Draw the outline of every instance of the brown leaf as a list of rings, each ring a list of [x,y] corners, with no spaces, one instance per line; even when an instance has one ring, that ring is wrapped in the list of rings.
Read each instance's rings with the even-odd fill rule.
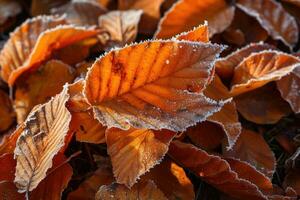
[[[227,161],[219,157],[220,156],[211,155],[202,150],[197,148],[194,145],[182,143],[178,141],[175,141],[171,143],[168,154],[177,162],[186,167],[199,176],[205,181],[218,189],[223,192],[231,196],[236,198],[253,200],[254,199],[262,199],[266,200],[266,198],[261,192],[258,187],[259,186],[262,189],[268,189],[272,188],[272,185],[268,178],[263,175],[250,166],[245,163],[241,163],[238,161],[229,161],[230,165]],[[237,165],[241,165],[244,167],[241,168]],[[254,180],[254,183],[249,182]],[[232,170],[230,163],[233,168]],[[250,180],[246,180],[249,178]],[[259,185],[257,186],[255,184]]]
[[[141,10],[129,10],[127,11],[112,11],[106,14],[99,17],[99,26],[108,32],[109,36],[108,37],[103,34],[104,35],[99,35],[100,40],[103,45],[105,45],[106,48],[110,48],[115,46],[119,46],[121,47],[127,44],[133,43],[137,35],[138,30],[138,26],[142,12]]]
[[[14,121],[15,114],[13,109],[11,101],[9,97],[5,92],[0,89],[0,132],[7,130],[10,127]]]
[[[249,15],[255,17],[264,29],[275,39],[279,39],[284,43],[291,48],[298,42],[299,32],[296,20],[287,12],[283,8],[280,3],[273,0],[237,0],[237,6],[244,11]]]
[[[141,18],[140,27],[139,25],[140,32],[147,34],[152,34],[155,30],[160,17],[160,7],[164,0],[118,0],[118,9],[121,10],[143,10],[143,14]]]
[[[232,77],[234,73],[234,70],[242,61],[253,53],[258,52],[265,50],[269,50],[274,49],[274,47],[270,45],[261,43],[253,43],[251,44],[246,46],[242,48],[237,50],[225,57],[218,59],[216,63],[215,64],[216,68],[216,72],[222,79],[231,80]]]
[[[57,60],[50,60],[44,65],[39,68],[39,70],[28,76],[20,77],[20,82],[16,84],[15,101],[15,108],[17,115],[17,119],[18,123],[23,122],[26,118],[28,114],[34,106],[40,104],[44,103],[50,99],[57,94],[61,92],[65,83],[71,83],[74,78],[73,71],[71,67]]]
[[[99,59],[94,63],[87,76],[84,93],[90,103],[93,107],[96,117],[104,126],[121,128],[125,130],[130,128],[130,125],[137,128],[156,129],[167,129],[175,131],[183,131],[189,126],[199,121],[205,120],[208,116],[221,109],[225,102],[222,101],[218,102],[210,100],[200,93],[192,93],[186,91],[195,88],[200,92],[211,78],[212,74],[211,70],[215,58],[222,48],[217,45],[171,40],[173,41],[158,41],[144,42],[132,45],[119,50],[113,50]]]
[[[223,106],[221,110],[208,117],[207,120],[216,124],[220,125],[225,133],[227,138],[227,143],[226,145],[228,149],[231,149],[234,145],[241,132],[241,125],[238,119],[238,112],[237,114],[235,103],[232,101]],[[222,82],[220,78],[216,75],[215,75],[213,80],[212,81],[207,87],[204,92],[205,95],[214,100],[225,100],[230,98],[230,96],[229,92],[227,88]]]
[[[0,64],[2,68],[1,74],[3,79],[8,82],[11,87],[18,77],[26,71],[33,68],[37,68],[39,63],[43,61],[50,56],[53,51],[89,37],[96,35],[98,31],[91,29],[87,29],[80,27],[76,27],[69,25],[58,26],[66,23],[64,19],[51,16],[40,16],[26,21],[11,34],[9,39],[0,53]]]
[[[106,186],[101,186],[98,191],[95,197],[96,200],[109,200],[118,199],[137,200],[135,199],[144,200],[149,200],[153,199],[158,200],[167,200],[167,199],[162,192],[158,189],[153,181],[149,180],[144,182],[142,181],[136,184],[130,189],[126,188],[125,186],[116,184],[116,183]]]
[[[5,154],[0,157],[0,181],[13,181],[15,174],[16,159],[15,161],[14,158],[13,154],[9,153]]]
[[[252,54],[246,58],[234,69],[234,73],[233,78],[231,83],[232,85],[230,93],[235,96],[260,87],[272,81],[279,80],[294,70],[300,61],[299,59],[291,55],[276,51],[263,51]]]
[[[22,10],[22,8],[19,3],[18,1],[12,0],[1,0],[0,3],[0,26],[4,24],[9,18],[14,17],[19,14]]]
[[[82,78],[74,83],[69,85],[69,91],[70,97],[67,104],[68,109],[73,113],[74,112],[85,112],[89,110],[90,108],[90,106],[87,101],[83,93],[84,81]]]
[[[126,131],[118,129],[107,129],[106,135],[107,151],[110,156],[113,168],[113,172],[116,179],[117,183],[124,184],[128,187],[132,187],[136,182],[137,179],[151,168],[160,162],[168,150],[168,146],[172,139],[175,135],[175,133],[170,131],[155,131],[144,129],[136,129],[132,128]]]
[[[274,155],[270,148],[264,139],[261,135],[255,132],[245,129],[244,128],[234,147],[230,150],[224,152],[224,155],[228,157],[233,157],[249,163],[255,167],[258,170],[270,178],[272,178],[273,174],[275,170],[275,166],[276,160]]]
[[[227,4],[225,0],[204,0],[200,1],[188,0],[180,0],[175,4],[171,8],[160,21],[158,29],[155,34],[155,38],[170,38],[182,32],[187,31],[200,24],[203,24],[206,19],[209,25],[209,29],[210,37],[217,33],[223,32],[231,23],[232,19],[233,20],[235,8]]]
[[[288,103],[281,98],[280,94],[277,90],[275,84],[270,83],[258,89],[243,94],[236,97],[235,100],[239,113],[246,119],[250,121],[254,122],[258,124],[273,124],[279,121],[282,117],[286,116],[292,112],[292,111]]]
[[[194,188],[193,190],[193,185],[189,179],[186,175],[184,169],[179,166],[173,162],[168,158],[164,158],[164,160],[158,165],[157,165],[153,168],[147,173],[143,176],[142,175],[141,180],[153,180],[157,186],[164,194],[169,200],[179,200],[177,199],[191,200],[195,199]]]
[[[298,196],[299,194],[300,196],[300,169],[293,169],[289,171],[288,171],[286,176],[285,176],[283,184],[284,188],[292,187],[296,192]]]
[[[31,3],[31,7],[30,11],[32,16],[36,16],[41,15],[50,14],[51,9],[58,7],[68,2],[68,0],[32,0]]]
[[[288,102],[295,113],[299,113],[300,111],[300,92],[299,94],[300,88],[300,63],[290,74],[284,77],[276,82],[278,90],[280,91],[282,98],[286,100]]]
[[[16,142],[21,133],[22,133],[24,129],[24,125],[23,123],[19,125],[14,132],[9,135],[5,135],[2,139],[1,143],[0,144],[0,155],[7,154],[12,154],[14,151],[16,144]]]
[[[66,16],[67,21],[72,24],[80,25],[84,26],[93,25],[97,25],[98,23],[98,17],[107,12],[105,8],[98,4],[97,2],[85,0],[79,0],[81,1],[75,0],[77,1],[71,1],[68,3],[60,7],[53,8],[51,11],[52,14],[57,14],[61,15],[65,14]]]
[[[300,7],[300,1],[298,0],[281,0],[292,4],[293,4]]]
[[[108,160],[104,160],[106,161],[99,163],[99,168],[95,171],[93,175],[87,179],[82,183],[80,185],[78,189],[72,192],[68,195],[68,200],[94,200],[95,198],[96,193],[101,186],[103,185],[107,185],[111,184],[114,180],[112,171],[111,166],[112,165],[108,164],[110,162],[105,162]]]
[[[60,94],[56,96],[48,102],[38,107],[35,111],[30,114],[25,122],[25,128],[18,139],[15,151],[14,150],[15,157],[17,161],[15,182],[20,192],[26,192],[31,191],[36,188],[39,183],[46,177],[46,172],[52,165],[52,159],[64,145],[64,139],[67,133],[69,125],[71,119],[71,115],[65,106],[69,96],[67,92],[67,87]]]

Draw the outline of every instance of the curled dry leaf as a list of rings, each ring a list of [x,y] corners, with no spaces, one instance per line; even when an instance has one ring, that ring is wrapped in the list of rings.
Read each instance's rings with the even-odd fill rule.
[[[99,17],[99,26],[108,32],[109,36],[108,37],[104,34],[100,35],[99,36],[101,42],[106,48],[110,48],[116,46],[121,46],[121,47],[127,44],[134,42],[137,35],[138,30],[138,26],[142,12],[141,10],[129,10],[127,11],[113,11]]]
[[[66,19],[69,23],[84,26],[93,25],[97,25],[98,23],[98,17],[105,13],[106,13],[106,9],[101,6],[96,2],[85,0],[73,0],[68,3],[62,6],[57,8],[53,8],[51,11],[52,14],[57,14],[61,15],[65,14],[66,15]]]
[[[111,185],[114,180],[111,165],[109,165],[107,161],[109,159],[105,159],[104,162],[100,162],[99,164],[99,168],[95,171],[93,175],[87,179],[82,183],[80,185],[78,189],[72,192],[68,195],[68,200],[94,200],[95,198],[96,193],[101,186],[106,185]]]
[[[227,161],[217,156],[209,154],[202,150],[195,147],[195,146],[177,141],[171,143],[168,155],[177,162],[186,167],[199,176],[205,181],[218,189],[223,192],[233,197],[243,199],[251,200],[255,199],[260,200],[265,200],[267,199],[262,193],[259,189],[268,190],[272,188],[272,185],[269,179],[262,174],[258,172],[253,168],[245,163],[235,160],[229,160]]]
[[[157,26],[160,16],[160,7],[164,0],[118,0],[118,8],[121,10],[143,10],[143,13],[139,27],[139,31],[146,34],[150,34],[154,32]]]
[[[224,131],[227,138],[226,144],[228,149],[231,149],[234,145],[241,132],[241,125],[238,119],[238,112],[237,114],[235,103],[232,101],[223,106],[221,110],[208,117],[207,120],[216,124],[220,125]],[[227,88],[222,82],[220,78],[216,75],[215,75],[213,80],[212,81],[207,87],[204,92],[205,95],[212,99],[217,100],[225,100],[231,97]]]
[[[179,199],[190,200],[194,200],[195,196],[193,186],[191,182],[187,176],[183,168],[182,168],[173,162],[168,158],[164,158],[164,160],[158,165],[157,165],[148,172],[143,176],[142,175],[141,180],[153,180],[157,186],[164,194],[169,200],[175,200]]]
[[[18,77],[26,71],[34,67],[38,67],[38,64],[50,56],[53,51],[89,37],[96,35],[98,31],[91,29],[86,29],[82,27],[75,27],[71,25],[58,26],[66,23],[64,19],[51,16],[48,17],[42,16],[31,19],[25,22],[12,33],[9,39],[0,53],[0,64],[2,68],[1,74],[3,79],[8,82],[11,87]]]
[[[121,199],[136,200],[134,199],[145,200],[153,200],[151,199],[160,200],[167,200],[167,199],[162,192],[158,189],[153,181],[149,180],[147,181],[141,181],[133,186],[131,189],[126,188],[125,186],[114,183],[110,185],[106,186],[101,186],[96,194],[95,199],[98,200],[106,200]]]
[[[189,0],[180,0],[174,4],[161,20],[159,24],[157,32],[155,34],[155,38],[170,38],[182,32],[187,31],[198,25],[203,24],[206,19],[209,25],[209,31],[210,37],[217,33],[223,32],[231,23],[233,19],[234,15],[234,7],[227,4],[225,0],[203,0],[199,1]]]
[[[231,80],[232,77],[235,69],[242,61],[253,53],[258,52],[265,50],[269,50],[274,49],[274,47],[268,44],[260,43],[253,43],[251,44],[246,46],[242,48],[235,51],[229,55],[225,57],[218,59],[215,64],[216,70],[216,72],[222,79]]]
[[[282,98],[286,100],[288,102],[295,113],[299,113],[300,111],[300,65],[299,63],[298,66],[288,75],[284,77],[276,82],[278,90],[280,91]]]
[[[132,128],[126,131],[114,128],[115,129],[107,129],[106,135],[107,151],[110,156],[113,168],[113,172],[116,179],[117,183],[124,184],[128,187],[132,187],[136,183],[137,179],[151,168],[160,162],[168,150],[169,144],[175,135],[176,133],[169,131],[164,130],[160,131],[155,131],[144,129],[136,129]]]
[[[73,71],[71,67],[58,60],[50,60],[44,65],[39,68],[39,70],[28,76],[20,77],[21,82],[16,84],[15,101],[15,108],[17,115],[17,119],[18,123],[23,122],[26,118],[28,114],[35,105],[41,104],[51,99],[51,98],[62,91],[64,83],[71,83],[74,78]]]
[[[258,170],[267,176],[267,177],[272,178],[273,174],[275,170],[275,166],[276,160],[274,155],[270,148],[264,139],[261,135],[255,132],[245,129],[243,129],[240,136],[237,141],[234,147],[230,150],[224,152],[224,155],[228,157],[233,157],[249,163],[255,167]]]
[[[237,0],[237,6],[244,11],[249,15],[255,17],[266,31],[275,39],[279,39],[284,43],[291,48],[298,42],[299,32],[296,20],[287,12],[283,8],[280,3],[278,3],[274,0]]]
[[[10,17],[14,17],[20,13],[22,9],[18,1],[12,0],[1,0],[0,3],[0,26],[6,22]]]
[[[260,87],[272,81],[275,81],[280,79],[293,71],[297,66],[296,64],[300,62],[300,59],[291,55],[282,52],[276,51],[263,51],[252,54],[246,58],[234,69],[234,73],[233,78],[231,83],[232,85],[230,93],[235,96]]]
[[[52,165],[52,159],[64,145],[64,140],[68,130],[69,124],[71,119],[71,115],[65,106],[69,96],[67,92],[67,87],[60,94],[56,96],[48,102],[38,107],[35,111],[30,114],[25,122],[25,127],[17,141],[16,147],[14,152],[17,163],[15,177],[14,181],[20,192],[27,192],[31,191],[38,186],[38,185],[46,176],[46,172]]]
[[[288,103],[281,98],[280,94],[276,88],[276,86],[271,83],[257,89],[240,95],[235,98],[236,105],[239,112],[244,118],[250,121],[254,122],[258,124],[273,124],[279,121],[282,117],[286,116],[292,112],[292,111]]]
[[[217,45],[173,40],[171,41],[158,41],[144,42],[126,47],[122,49],[109,52],[94,63],[87,76],[84,93],[94,110],[96,118],[105,126],[109,127],[115,127],[123,129],[129,129],[130,125],[138,128],[157,129],[155,130],[166,129],[177,131],[183,131],[189,126],[197,122],[205,120],[208,116],[221,109],[225,102],[221,101],[217,102],[206,98],[203,94],[187,92],[196,88],[200,93],[211,78],[214,60],[223,47]]]
[[[14,122],[14,118],[15,116],[11,101],[6,93],[0,89],[0,132],[7,130],[12,124]]]

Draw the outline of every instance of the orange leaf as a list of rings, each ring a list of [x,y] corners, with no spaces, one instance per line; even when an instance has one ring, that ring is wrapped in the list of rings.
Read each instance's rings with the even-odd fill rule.
[[[191,200],[195,199],[194,188],[193,190],[193,185],[189,179],[186,175],[184,169],[179,166],[167,158],[163,158],[165,159],[158,165],[157,165],[147,173],[143,176],[142,175],[141,180],[153,180],[157,186],[164,194],[169,200],[176,200],[178,199]]]
[[[225,133],[227,138],[227,144],[226,144],[228,149],[231,149],[234,145],[241,132],[241,125],[238,119],[238,112],[237,114],[235,103],[232,101],[223,106],[221,110],[208,117],[207,120],[216,124],[220,125]],[[216,75],[215,75],[213,80],[212,81],[207,87],[204,92],[205,95],[212,99],[217,100],[224,100],[229,98],[230,96],[229,92],[225,85],[224,86],[220,78]]]
[[[64,19],[51,16],[48,17],[42,16],[31,19],[25,22],[10,35],[10,38],[5,45],[0,54],[0,63],[3,68],[1,72],[4,80],[8,82],[11,87],[18,77],[26,71],[30,69],[38,67],[38,64],[48,58],[54,50],[59,49],[86,38],[96,35],[98,31],[91,29],[87,29],[80,27],[75,27],[70,25],[58,26],[66,23]]]
[[[223,32],[231,23],[233,19],[234,15],[234,7],[227,4],[225,0],[203,0],[199,1],[189,0],[180,0],[175,4],[171,8],[160,21],[158,29],[154,36],[157,38],[170,38],[182,32],[187,31],[200,24],[203,24],[206,19],[209,25],[209,29],[210,37],[217,33]]]
[[[107,185],[111,184],[114,180],[111,167],[106,161],[108,161],[106,160],[103,162],[99,163],[99,168],[95,171],[93,175],[87,179],[82,183],[80,185],[78,189],[72,192],[68,195],[68,200],[93,200],[95,199],[95,195],[99,188],[103,185]]]
[[[140,31],[141,32],[147,34],[152,34],[155,29],[156,29],[158,21],[160,17],[160,7],[164,0],[118,0],[118,9],[121,10],[143,10],[143,14],[141,18],[141,22],[139,27]]]
[[[287,12],[283,8],[280,4],[273,0],[237,0],[237,6],[244,11],[249,15],[255,17],[261,25],[274,39],[278,39],[285,43],[285,44],[291,48],[296,44],[298,40],[299,32],[296,20]]]
[[[209,34],[208,25],[206,21],[205,22],[203,25],[199,25],[198,27],[193,28],[193,30],[186,32],[181,33],[174,37],[178,40],[183,40],[199,42],[205,42],[205,43],[209,42]]]
[[[273,174],[275,170],[275,166],[276,160],[274,155],[270,148],[264,139],[261,135],[252,131],[245,129],[243,129],[243,130],[233,149],[224,152],[224,155],[228,157],[233,157],[249,163],[255,167],[258,170],[270,178],[272,178]]]
[[[211,155],[200,149],[199,149],[192,145],[179,142],[180,141],[175,141],[171,143],[168,154],[177,162],[183,166],[188,168],[203,179],[203,180],[212,185],[223,192],[233,197],[243,199],[252,200],[254,199],[259,200],[261,199],[266,200],[266,198],[259,189],[258,186],[265,190],[272,188],[272,185],[268,178],[267,178],[262,174],[258,172],[253,168],[245,163],[241,163],[240,161],[231,160],[227,161],[219,157],[220,156]],[[242,168],[238,167],[242,164]],[[249,182],[251,181],[256,181],[253,183]],[[232,169],[230,164],[232,164],[233,169]],[[259,184],[257,186],[254,184]]]
[[[300,63],[290,74],[277,81],[277,87],[281,94],[282,98],[286,100],[288,102],[295,113],[299,113],[300,111],[300,93],[299,95],[300,87]]]
[[[91,25],[97,25],[98,23],[98,17],[103,14],[106,13],[106,9],[99,4],[97,2],[84,0],[85,1],[80,0],[82,1],[71,1],[68,3],[60,7],[57,7],[51,10],[52,15],[53,14],[57,14],[61,15],[65,14],[66,16],[67,21],[72,24],[80,25],[84,26]]]
[[[282,117],[286,116],[292,112],[292,111],[288,103],[283,100],[280,95],[275,86],[271,83],[257,89],[243,94],[236,97],[235,100],[239,113],[246,119],[250,121],[254,122],[258,124],[273,124],[279,121]]]
[[[137,179],[151,168],[160,162],[168,150],[169,143],[175,135],[175,133],[170,131],[155,131],[144,129],[136,129],[132,128],[126,131],[114,128],[115,129],[107,129],[106,135],[107,151],[110,156],[113,168],[114,175],[116,179],[117,183],[124,184],[128,187],[132,187],[136,182]]]
[[[162,192],[158,189],[153,181],[149,180],[147,181],[141,181],[133,186],[131,189],[126,188],[125,186],[116,184],[116,183],[106,186],[101,186],[96,194],[95,199],[98,200],[104,200],[123,199],[127,199],[131,200],[135,199],[146,200],[153,200],[151,199],[160,200],[167,200],[167,199]]]
[[[0,132],[7,130],[12,124],[14,122],[14,118],[15,116],[11,101],[6,93],[0,89]]]
[[[296,64],[300,62],[299,59],[291,55],[276,51],[261,51],[263,52],[254,53],[249,56],[242,61],[234,70],[234,75],[232,81],[232,87],[230,91],[232,95],[238,95],[246,92],[260,87],[272,81],[279,80],[294,70],[297,66]]]
[[[270,45],[261,43],[253,43],[251,44],[246,46],[238,50],[223,58],[218,59],[216,63],[215,64],[216,68],[216,72],[222,79],[231,80],[232,77],[234,73],[234,70],[242,61],[253,53],[258,52],[265,50],[269,50],[274,49],[274,47]]]
[[[176,131],[182,131],[192,124],[201,121],[221,108],[225,102],[222,101],[218,102],[210,100],[200,93],[191,93],[187,91],[196,88],[201,93],[207,83],[211,78],[214,59],[222,48],[217,45],[171,40],[173,41],[158,41],[144,42],[109,52],[94,63],[87,76],[84,91],[89,103],[93,106],[96,118],[105,126],[109,127],[115,127],[127,130],[131,125],[137,128],[158,129],[168,129]]]
[[[15,102],[15,111],[16,109],[18,123],[23,122],[26,118],[28,114],[32,109],[36,105],[44,103],[50,99],[54,96],[62,91],[64,84],[68,82],[71,83],[74,78],[71,67],[57,60],[49,60],[45,65],[41,66],[39,70],[27,76],[20,77],[20,82],[16,84]]]
[[[84,112],[88,110],[89,110],[90,106],[87,101],[84,95],[83,94],[84,81],[82,78],[74,83],[69,85],[69,91],[70,97],[67,103],[67,106],[71,113],[72,112]]]

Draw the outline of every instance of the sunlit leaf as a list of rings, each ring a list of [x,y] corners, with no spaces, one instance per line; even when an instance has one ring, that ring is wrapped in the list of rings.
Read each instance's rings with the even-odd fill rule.
[[[36,188],[41,181],[46,177],[46,172],[52,165],[52,159],[64,145],[64,139],[67,133],[69,125],[71,119],[71,115],[65,106],[69,96],[67,92],[67,87],[61,93],[45,104],[38,107],[35,111],[30,114],[25,122],[25,127],[17,141],[16,148],[14,152],[17,161],[15,182],[20,192],[29,192]]]
[[[273,0],[237,0],[237,6],[244,11],[249,15],[255,17],[262,26],[274,39],[278,39],[285,43],[285,44],[291,48],[298,42],[299,32],[296,20],[287,12],[283,8],[280,3]]]
[[[231,84],[232,84],[231,91],[230,91],[232,95],[237,95],[260,87],[272,81],[278,80],[285,76],[291,72],[296,68],[296,64],[300,62],[300,59],[297,58],[291,55],[276,51],[261,51],[263,52],[254,53],[246,58],[234,69],[234,73],[233,78]]]
[[[209,28],[209,32],[210,36],[223,31],[230,25],[232,20],[234,16],[234,7],[227,4],[225,0],[203,0],[199,1],[189,0],[180,0],[175,4],[174,4],[161,20],[157,31],[155,34],[156,38],[170,38],[182,32],[187,31],[198,25],[203,24],[206,19],[208,22]]]
[[[178,35],[174,37],[179,40],[183,40],[199,42],[205,42],[205,43],[209,42],[209,34],[208,25],[206,22],[202,25],[198,25],[200,26],[193,28],[193,30],[186,32],[181,33]]]
[[[179,131],[185,130],[189,126],[194,124],[199,121],[205,120],[208,116],[221,109],[225,102],[222,101],[218,102],[210,100],[200,93],[191,93],[186,90],[196,90],[201,92],[211,77],[211,71],[214,60],[222,48],[217,45],[172,40],[174,41],[158,41],[144,42],[109,52],[94,63],[87,76],[84,93],[94,110],[96,118],[104,125],[108,127],[115,127],[123,129],[128,129],[131,125],[137,128],[162,129],[166,128],[170,130]]]
[[[155,131],[144,129],[136,129],[132,128],[126,131],[118,129],[111,129],[107,130],[106,135],[106,140],[108,153],[110,156],[113,168],[113,172],[116,179],[117,183],[124,184],[129,187],[133,186],[136,182],[137,179],[151,168],[160,162],[168,150],[169,143],[175,135],[175,133],[170,131]]]

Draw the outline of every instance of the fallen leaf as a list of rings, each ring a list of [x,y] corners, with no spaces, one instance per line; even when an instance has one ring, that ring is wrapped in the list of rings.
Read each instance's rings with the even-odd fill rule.
[[[246,119],[250,121],[254,122],[258,124],[273,124],[279,121],[282,117],[286,116],[292,112],[292,111],[288,103],[281,98],[280,94],[277,90],[275,85],[271,83],[255,90],[237,96],[234,100],[236,104],[238,112]]]
[[[256,200],[262,199],[266,200],[266,198],[255,184],[259,184],[260,188],[267,189],[271,189],[272,185],[268,178],[263,175],[250,166],[245,163],[236,163],[236,161],[232,161],[234,169],[231,169],[231,165],[227,161],[223,159],[218,156],[209,154],[202,150],[195,147],[195,146],[177,141],[171,143],[168,154],[173,159],[196,174],[203,180],[212,185],[221,191],[233,197],[241,199],[250,199],[248,200],[258,199]],[[248,178],[256,181],[252,183],[244,178]],[[238,168],[238,164],[244,165],[242,169]],[[240,170],[237,172],[233,170],[235,170]],[[240,174],[242,177],[241,179]]]
[[[186,90],[197,88],[197,91],[201,92],[212,76],[211,70],[215,58],[222,48],[217,45],[171,40],[173,41],[158,41],[144,42],[132,45],[119,50],[113,50],[97,60],[91,68],[87,76],[84,93],[88,101],[93,107],[95,113],[95,117],[105,126],[109,128],[114,127],[126,130],[133,126],[137,128],[156,129],[167,129],[175,131],[183,131],[189,126],[205,119],[210,115],[221,109],[225,102],[221,101],[217,102],[209,99],[200,93],[192,93]],[[192,107],[193,112],[189,112]]]
[[[29,192],[36,188],[41,181],[46,177],[46,172],[52,165],[52,159],[64,145],[64,139],[67,133],[69,125],[71,119],[71,115],[65,106],[69,96],[67,92],[67,87],[60,94],[56,96],[48,102],[38,107],[35,111],[30,114],[25,122],[25,128],[18,139],[14,153],[17,163],[15,177],[14,181],[20,192]]]
[[[231,84],[232,85],[230,93],[235,96],[255,89],[261,87],[269,82],[279,80],[294,70],[300,61],[299,59],[291,55],[276,51],[270,50],[272,51],[263,51],[256,53],[252,54],[246,58],[234,69],[234,73],[233,78]]]
[[[234,101],[231,101],[223,106],[221,110],[208,117],[207,120],[221,126],[227,138],[226,145],[228,149],[231,149],[234,145],[241,132],[241,125],[238,118],[238,115]],[[213,80],[212,81],[207,87],[204,92],[205,95],[210,98],[214,100],[225,100],[230,98],[230,94],[227,88],[222,82],[220,78],[216,75],[215,75]],[[211,132],[214,133],[216,132]]]
[[[13,154],[9,153],[5,154],[0,156],[0,181],[13,181],[15,172],[16,160],[15,162]]]
[[[52,97],[61,92],[65,83],[70,83],[74,80],[73,70],[70,66],[60,61],[56,60],[49,60],[46,64],[42,66],[36,71],[28,76],[20,77],[21,82],[16,84],[15,101],[15,108],[17,115],[17,120],[19,124],[24,121],[29,113],[35,105],[41,104],[47,102]]]
[[[193,187],[192,183],[186,175],[185,170],[173,162],[168,158],[164,158],[164,160],[158,165],[157,165],[153,168],[147,173],[145,175],[141,177],[141,180],[153,180],[154,182],[157,186],[164,194],[169,200],[176,200],[180,199],[189,200],[194,200],[195,196]]]
[[[275,170],[275,166],[276,160],[274,155],[270,148],[262,136],[262,135],[259,134],[250,130],[244,129],[243,129],[234,147],[230,150],[225,151],[224,154],[225,156],[230,157],[236,158],[249,163],[261,172],[271,179]]]
[[[300,92],[299,94],[300,88],[300,63],[290,74],[284,77],[276,82],[277,86],[278,89],[281,94],[282,98],[286,100],[288,102],[292,109],[295,113],[299,113],[300,111]]]
[[[89,37],[96,35],[99,31],[92,29],[86,29],[82,27],[75,27],[71,25],[58,26],[66,23],[64,19],[51,16],[42,16],[31,19],[25,22],[13,32],[0,53],[0,63],[2,67],[1,75],[4,80],[8,82],[11,87],[18,77],[26,71],[30,69],[38,67],[37,64],[38,64],[50,56],[53,51]]]
[[[16,142],[21,133],[22,133],[24,129],[24,125],[23,123],[19,125],[14,132],[9,135],[5,135],[2,139],[1,143],[0,144],[0,155],[7,154],[12,154],[14,151],[16,144]]]
[[[237,6],[249,15],[255,17],[264,29],[276,40],[280,40],[284,43],[291,48],[298,42],[299,32],[296,20],[287,12],[283,8],[280,3],[273,0],[237,0]]]
[[[143,10],[143,13],[139,27],[139,31],[146,34],[152,34],[155,30],[160,17],[160,7],[164,0],[118,0],[118,9],[121,10]]]
[[[98,17],[106,13],[107,11],[106,9],[97,3],[93,1],[83,0],[74,0],[60,7],[53,8],[51,11],[52,14],[57,14],[61,15],[65,14],[66,15],[66,19],[69,23],[77,25],[85,26],[92,25],[97,25],[98,23]]]
[[[133,43],[137,35],[138,30],[138,26],[142,12],[141,10],[129,10],[127,11],[112,11],[106,14],[99,17],[99,26],[109,33],[108,39],[107,37],[101,37],[101,35],[98,36],[105,47],[108,48],[119,46],[121,47],[127,44]]]
[[[0,132],[1,132],[6,130],[13,124],[15,115],[10,98],[9,97],[5,92],[0,89]]]
[[[199,25],[198,27],[194,27],[193,30],[186,32],[181,33],[178,35],[174,37],[178,40],[194,41],[197,42],[205,42],[205,43],[209,42],[209,34],[208,25],[206,21],[203,25]]]
[[[295,5],[300,7],[300,1],[298,0],[282,0],[284,1]]]
[[[68,200],[94,200],[95,198],[96,193],[101,186],[111,184],[114,180],[112,170],[110,165],[106,162],[102,162],[99,164],[99,168],[95,171],[93,175],[87,179],[82,183],[80,185],[78,189],[72,192],[68,195]]]
[[[209,31],[210,37],[215,34],[223,32],[231,23],[232,19],[233,21],[235,7],[227,4],[225,0],[204,0],[200,1],[186,0],[180,0],[176,3],[175,3],[160,21],[158,28],[155,34],[155,38],[163,38],[165,39],[170,38],[182,32],[187,31],[198,25],[203,24],[206,19],[209,25]]]
[[[169,144],[175,135],[176,133],[169,131],[161,130],[163,131],[155,131],[144,129],[136,129],[132,128],[126,131],[114,128],[115,129],[109,129],[106,131],[106,135],[107,151],[110,156],[113,168],[113,172],[117,183],[124,184],[128,187],[132,187],[136,183],[137,179],[151,168],[160,162],[168,150]]]
[[[260,52],[264,50],[269,50],[274,49],[274,47],[268,44],[260,43],[252,43],[242,48],[237,50],[225,57],[221,58],[218,59],[215,64],[216,69],[216,73],[223,79],[230,80],[233,76],[235,68],[239,65],[242,61],[253,53],[258,52]]]
[[[300,173],[300,169],[290,169],[292,170],[288,171],[286,176],[285,176],[283,184],[284,188],[292,187],[296,192],[298,196],[299,194],[300,196],[300,176],[299,178]]]
[[[222,38],[224,38],[224,40],[231,44],[234,44],[240,46],[246,43],[246,41],[245,34],[239,29],[234,28],[230,27],[226,29],[222,35]]]
[[[114,183],[110,185],[106,186],[101,186],[96,194],[95,199],[98,200],[106,200],[121,199],[136,200],[134,199],[145,200],[149,200],[153,199],[158,200],[167,200],[167,199],[162,192],[158,189],[153,181],[149,180],[146,182],[140,181],[140,182],[136,184],[130,189],[126,188],[125,186]]]
[[[69,91],[70,97],[67,103],[67,106],[71,113],[72,112],[85,112],[89,110],[90,108],[90,106],[87,101],[83,93],[84,81],[83,79],[79,79],[74,83],[69,85]]]

